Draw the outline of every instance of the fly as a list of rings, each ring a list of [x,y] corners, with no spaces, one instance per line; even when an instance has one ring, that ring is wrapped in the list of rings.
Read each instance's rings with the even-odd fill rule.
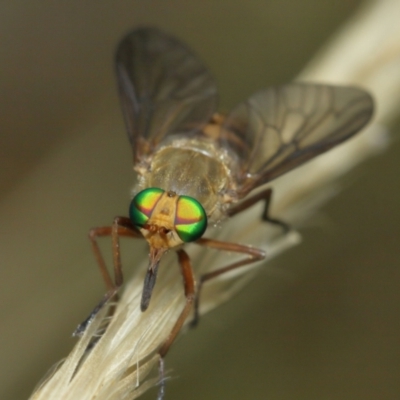
[[[250,246],[220,241],[203,237],[208,226],[228,217],[232,217],[260,201],[266,202],[262,219],[287,227],[283,222],[269,218],[268,209],[272,192],[271,188],[265,187],[255,195],[254,190],[355,135],[371,119],[374,102],[368,93],[358,88],[309,83],[292,83],[259,91],[237,106],[225,116],[217,113],[217,89],[213,78],[207,69],[187,47],[175,38],[153,28],[145,28],[133,31],[123,38],[117,49],[115,63],[118,86],[125,123],[133,153],[134,170],[138,173],[138,181],[129,210],[129,217],[116,217],[112,226],[95,228],[90,231],[90,240],[102,275],[108,290],[99,304],[74,333],[80,335],[98,312],[117,292],[123,282],[119,242],[120,237],[143,238],[148,242],[150,250],[148,267],[144,283],[140,307],[143,312],[148,308],[161,259],[170,248],[176,251],[180,268],[184,281],[185,305],[166,341],[159,349],[161,374],[163,374],[163,360],[189,314],[194,309],[194,325],[198,320],[199,302],[202,286],[216,277],[264,258],[264,251]],[[202,275],[196,287],[190,259],[183,246],[189,242],[211,248],[243,254],[243,259]],[[114,280],[109,273],[97,243],[97,237],[111,236],[113,248]],[[162,382],[158,398],[163,398],[164,386]]]

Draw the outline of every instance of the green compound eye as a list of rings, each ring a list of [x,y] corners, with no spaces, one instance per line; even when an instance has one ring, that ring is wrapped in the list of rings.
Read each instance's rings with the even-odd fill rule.
[[[207,227],[207,216],[201,204],[193,198],[186,196],[180,196],[178,200],[175,218],[175,228],[180,238],[184,242],[190,242],[199,239],[205,231]]]
[[[132,200],[130,205],[129,214],[131,220],[134,225],[139,227],[143,227],[150,217],[156,205],[164,192],[164,190],[157,188],[148,188],[138,193]]]

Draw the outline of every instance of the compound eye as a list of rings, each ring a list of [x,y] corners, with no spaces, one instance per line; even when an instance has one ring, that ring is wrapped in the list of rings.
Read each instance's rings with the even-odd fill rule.
[[[164,190],[157,188],[147,188],[138,193],[132,200],[130,206],[129,211],[129,215],[132,222],[135,226],[139,227],[143,227],[147,222],[151,216],[154,209],[164,192]]]
[[[190,242],[199,239],[205,231],[207,227],[207,216],[205,211],[201,204],[196,200],[188,196],[180,196],[177,203],[175,219],[175,228],[178,235],[183,242]]]

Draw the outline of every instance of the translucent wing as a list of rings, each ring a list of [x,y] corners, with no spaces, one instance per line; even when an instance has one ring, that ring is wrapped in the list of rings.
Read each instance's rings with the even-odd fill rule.
[[[283,86],[271,88],[257,93],[244,102],[239,104],[228,116],[224,122],[219,140],[221,146],[228,148],[237,156],[240,169],[237,179],[239,184],[239,196],[243,197],[254,188],[275,178],[349,138],[362,128],[370,120],[373,110],[373,101],[370,95],[363,90],[351,87],[342,87],[313,84],[295,83]]]
[[[169,134],[183,132],[193,132],[202,128],[215,112],[217,100],[216,86],[213,79],[205,67],[188,48],[174,38],[153,28],[137,29],[129,34],[119,43],[116,54],[116,71],[123,112],[129,138],[133,149],[134,161],[138,161],[152,152],[159,142]]]

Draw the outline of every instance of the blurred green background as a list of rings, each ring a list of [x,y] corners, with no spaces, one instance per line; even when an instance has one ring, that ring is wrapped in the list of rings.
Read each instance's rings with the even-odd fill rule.
[[[184,39],[204,60],[218,81],[223,109],[228,109],[259,88],[290,81],[330,36],[359,7],[360,1],[281,0],[219,1],[202,0],[72,1],[65,2],[16,0],[0,3],[0,219],[0,399],[26,399],[39,380],[56,361],[66,356],[76,341],[70,337],[75,327],[88,313],[104,291],[86,236],[90,227],[109,224],[115,215],[126,215],[133,178],[130,149],[126,138],[114,81],[112,59],[116,44],[123,34],[135,26],[154,25]],[[398,171],[400,167],[400,146],[396,140],[389,150],[381,156],[370,160],[351,174],[344,191],[324,208],[323,213],[329,222],[303,231],[304,243],[275,260],[238,296],[202,319],[199,327],[180,338],[167,357],[167,366],[173,378],[168,382],[166,399],[350,399],[400,399],[400,290],[399,246],[400,224]],[[153,389],[142,399],[155,399],[157,392]],[[143,245],[138,251],[144,257],[147,250]],[[391,126],[395,139],[399,130]]]

